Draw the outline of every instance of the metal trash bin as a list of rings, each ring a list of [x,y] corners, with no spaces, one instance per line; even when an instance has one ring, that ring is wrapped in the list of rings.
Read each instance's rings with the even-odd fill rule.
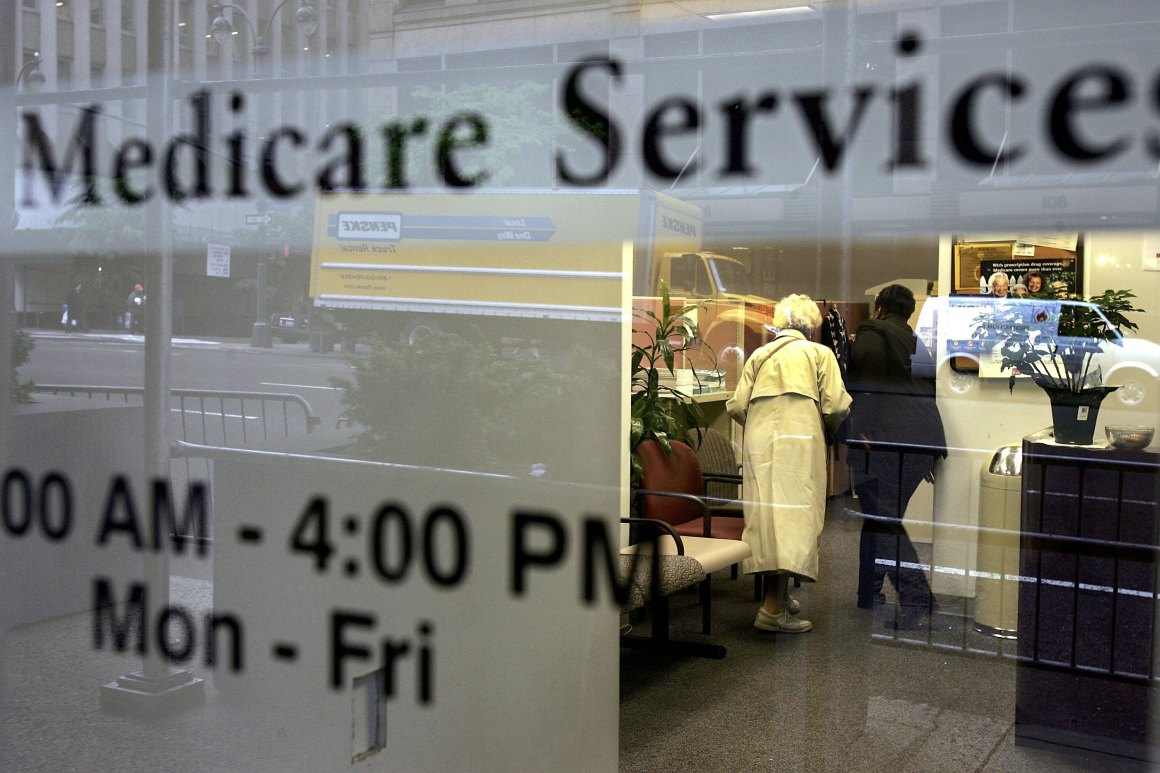
[[[998,638],[1017,639],[1020,549],[1020,522],[1022,446],[1010,445],[997,449],[990,460],[983,465],[980,472],[980,485],[975,594],[973,625],[975,631]]]

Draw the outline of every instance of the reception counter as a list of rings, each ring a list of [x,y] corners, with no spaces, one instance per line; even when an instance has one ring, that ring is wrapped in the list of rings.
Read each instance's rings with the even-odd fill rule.
[[[692,395],[690,399],[700,405],[704,415],[707,427],[712,428],[722,433],[728,438],[733,439],[735,425],[728,413],[726,407],[727,401],[733,396],[733,392],[721,390]]]
[[[1024,438],[1022,467],[1018,662],[1016,692],[1016,741],[1098,750],[1147,760],[1150,736],[1154,736],[1150,696],[1157,676],[1153,662],[1156,622],[1157,493],[1160,482],[1160,453],[1154,450],[1124,451],[1102,446],[1071,446],[1058,444],[1042,433]]]

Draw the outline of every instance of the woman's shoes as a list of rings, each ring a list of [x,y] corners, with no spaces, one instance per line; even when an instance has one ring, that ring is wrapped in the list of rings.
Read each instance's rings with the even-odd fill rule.
[[[797,615],[801,610],[800,602],[792,596],[787,594],[787,600],[783,605],[790,615]]]
[[[813,629],[810,621],[793,618],[788,610],[784,610],[776,615],[768,613],[764,608],[759,608],[754,624],[755,628],[762,631],[778,633],[803,633]]]

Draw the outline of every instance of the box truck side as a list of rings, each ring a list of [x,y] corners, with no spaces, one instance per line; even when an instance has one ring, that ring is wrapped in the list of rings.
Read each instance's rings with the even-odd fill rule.
[[[619,291],[625,246],[632,250],[633,264],[651,271],[650,255],[663,249],[680,250],[700,248],[700,210],[666,196],[645,191],[491,191],[480,193],[320,193],[315,219],[309,294],[316,308],[331,313],[350,336],[376,331],[385,336],[409,338],[420,328],[468,323],[502,331],[513,318],[561,322],[584,320],[609,321],[620,319]]]
[[[564,325],[581,321],[618,321],[622,316],[620,289],[624,274],[625,249],[630,250],[634,296],[656,297],[663,281],[674,295],[705,302],[700,313],[701,333],[717,357],[734,365],[768,337],[763,325],[771,320],[772,301],[746,293],[748,267],[734,258],[702,252],[703,221],[700,208],[663,193],[638,190],[565,191],[516,190],[463,193],[433,192],[320,193],[315,219],[309,292],[318,316],[330,316],[348,344],[374,331],[386,339],[410,342],[427,330],[475,328],[493,338],[550,337]]]

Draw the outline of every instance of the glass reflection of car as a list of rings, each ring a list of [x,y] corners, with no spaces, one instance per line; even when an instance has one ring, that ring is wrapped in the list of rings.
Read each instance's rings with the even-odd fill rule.
[[[952,296],[926,299],[915,330],[939,362],[914,360],[915,374],[930,377],[936,373],[948,379],[953,392],[964,393],[972,389],[977,375],[1000,376],[994,351],[999,342],[973,337],[976,327],[975,319],[1001,305],[1005,309],[1023,309],[1022,315],[1029,325],[1041,327],[1043,334],[1055,335],[1060,314],[1069,306],[1080,306],[1106,320],[1106,316],[1097,305],[1083,301],[1035,298],[1011,298],[999,299],[982,296]],[[1093,365],[1101,369],[1104,383],[1118,385],[1119,389],[1114,393],[1122,405],[1132,407],[1144,404],[1160,385],[1160,345],[1145,338],[1123,336],[1109,323],[1112,339],[1101,343],[1101,352],[1093,358]]]
[[[272,314],[268,321],[268,328],[271,336],[287,343],[292,343],[308,339],[309,334],[309,319],[303,315],[292,313]]]

